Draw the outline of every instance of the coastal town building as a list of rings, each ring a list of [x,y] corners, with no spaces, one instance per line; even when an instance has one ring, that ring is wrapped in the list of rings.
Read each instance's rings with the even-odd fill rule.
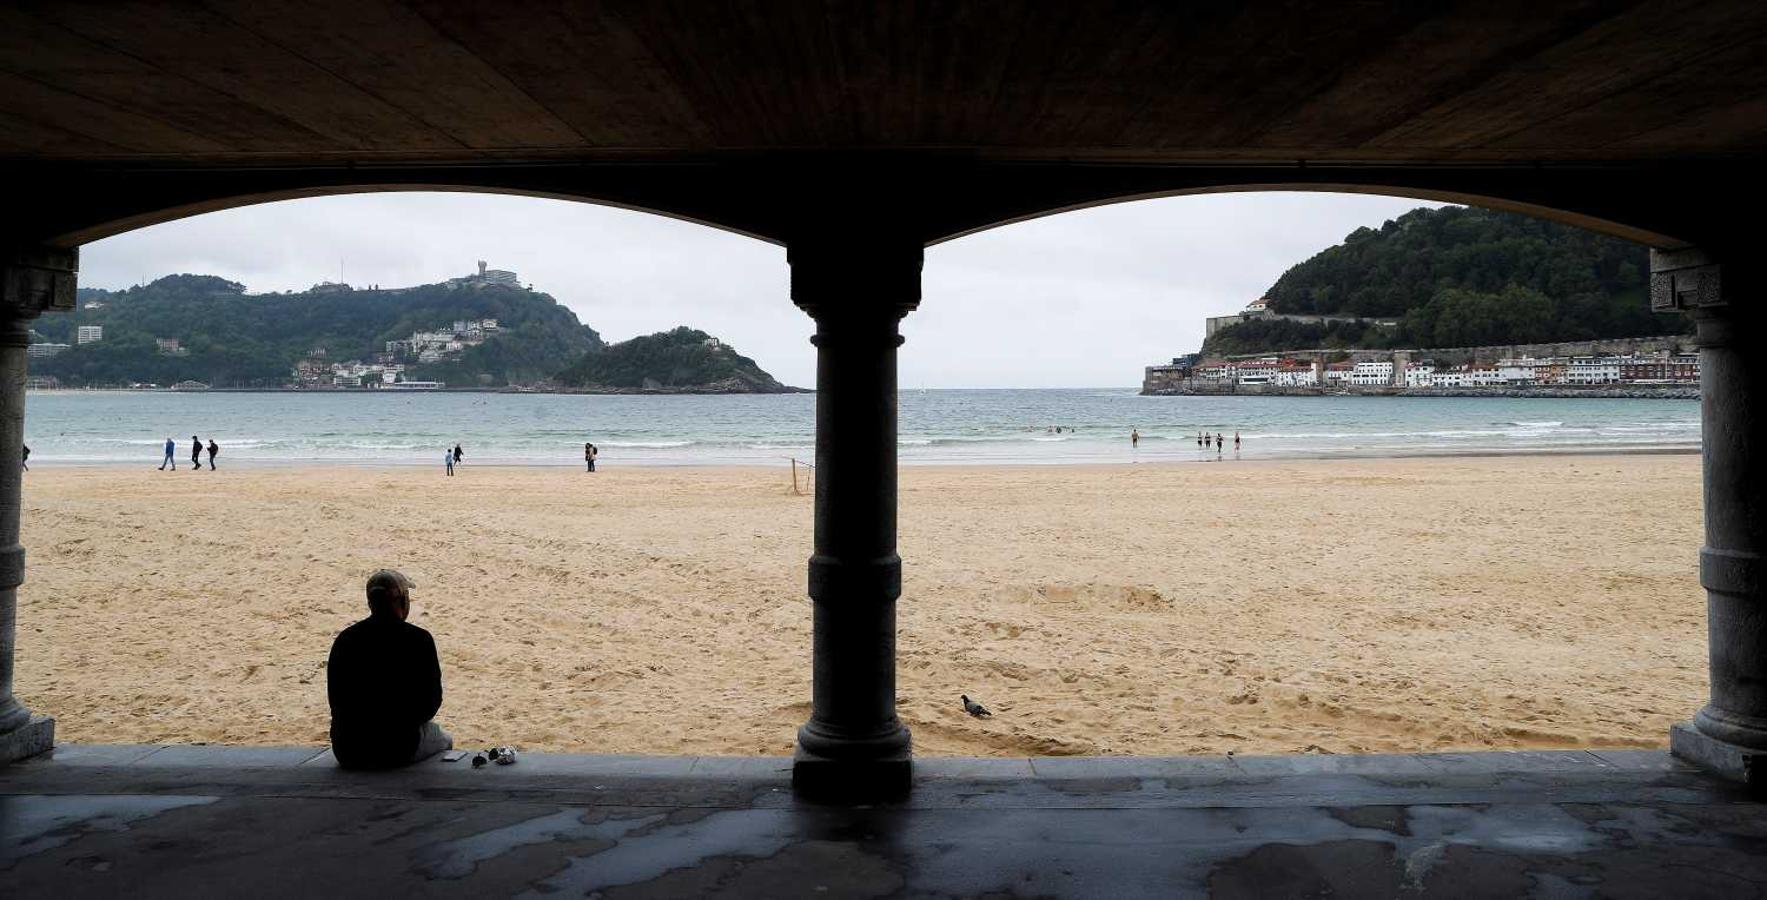
[[[83,325],[76,328],[76,346],[103,341],[103,326],[93,325]]]
[[[1619,383],[1621,371],[1621,360],[1617,357],[1574,357],[1566,363],[1563,379],[1565,384],[1610,384]]]
[[[1564,357],[1511,356],[1491,362],[1462,362],[1445,364],[1432,357],[1411,358],[1420,353],[1453,354],[1457,351],[1355,351],[1355,358],[1323,363],[1324,351],[1232,359],[1202,359],[1195,354],[1175,358],[1170,365],[1146,367],[1143,390],[1148,393],[1168,393],[1200,390],[1317,388],[1331,390],[1416,390],[1476,388],[1585,387],[1633,385],[1697,386],[1701,373],[1697,354],[1664,350],[1650,353],[1592,355]]]
[[[1348,380],[1351,385],[1365,387],[1390,386],[1393,382],[1394,362],[1390,360],[1380,361],[1364,360],[1353,363]]]
[[[1683,354],[1672,356],[1665,355],[1657,357],[1622,359],[1620,366],[1620,378],[1623,383],[1697,383],[1699,375],[1699,358],[1697,354]]]
[[[28,345],[26,351],[28,358],[46,358],[55,356],[72,348],[67,343],[44,342],[36,342]]]

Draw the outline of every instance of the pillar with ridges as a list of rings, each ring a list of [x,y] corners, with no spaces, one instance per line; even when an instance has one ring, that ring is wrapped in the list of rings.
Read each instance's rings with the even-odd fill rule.
[[[19,541],[22,498],[22,452],[29,321],[45,310],[73,308],[77,251],[49,248],[8,248],[0,262],[0,344],[0,764],[45,752],[53,747],[54,721],[46,716],[32,714],[14,694],[14,672],[17,631],[17,588],[23,583],[25,552]]]
[[[825,799],[866,800],[901,795],[909,788],[911,736],[895,714],[896,606],[901,584],[901,562],[896,553],[897,473],[897,353],[899,320],[919,303],[922,248],[917,241],[847,235],[849,240],[801,240],[789,244],[793,300],[816,321],[817,372],[814,549],[808,565],[808,586],[813,605],[813,690],[811,718],[799,729],[792,781],[798,794]]]
[[[1711,700],[1689,723],[1673,726],[1670,745],[1675,755],[1725,777],[1758,786],[1767,786],[1767,586],[1762,558],[1767,549],[1767,361],[1757,348],[1767,318],[1746,303],[1743,269],[1723,266],[1703,251],[1652,252],[1652,303],[1655,308],[1689,311],[1696,321],[1700,358],[1705,543],[1700,552],[1700,580],[1706,595]]]

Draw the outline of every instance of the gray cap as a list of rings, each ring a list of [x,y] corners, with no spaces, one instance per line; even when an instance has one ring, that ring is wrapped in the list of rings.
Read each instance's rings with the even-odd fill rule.
[[[377,593],[396,588],[402,588],[408,591],[416,587],[415,582],[397,570],[384,568],[375,572],[368,578],[366,589],[371,598]]]

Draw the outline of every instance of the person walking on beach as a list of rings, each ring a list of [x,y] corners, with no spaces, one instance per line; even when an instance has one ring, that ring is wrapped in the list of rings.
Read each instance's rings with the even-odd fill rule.
[[[28,461],[31,451],[28,445],[22,445],[22,457],[21,464],[24,471],[29,471]]]
[[[1139,441],[1139,433],[1137,428],[1132,427],[1131,440],[1132,448],[1138,447]]]
[[[450,477],[454,475],[455,461],[454,453],[451,449],[445,448],[444,453],[445,474]]]
[[[381,569],[369,577],[366,588],[370,616],[344,629],[334,640],[326,666],[328,701],[331,715],[330,736],[334,756],[341,768],[392,768],[417,762],[453,747],[452,737],[433,720],[444,698],[436,644],[430,632],[409,622],[410,592],[416,584],[396,570]]]
[[[172,471],[176,471],[176,464],[175,460],[176,444],[172,438],[168,437],[165,442],[164,447],[164,458],[159,469],[163,471],[170,465]]]
[[[586,466],[586,472],[594,472],[593,449],[593,444],[586,442],[584,446],[584,455]]]
[[[193,435],[192,455],[191,459],[193,470],[198,470],[202,469],[201,456],[204,448],[202,442],[197,436]]]
[[[454,447],[452,451],[454,462],[457,464],[461,462],[463,458],[463,452],[460,444],[458,442]]]
[[[218,453],[218,444],[211,438],[208,443],[207,448],[209,468],[211,471],[215,470],[215,458]]]

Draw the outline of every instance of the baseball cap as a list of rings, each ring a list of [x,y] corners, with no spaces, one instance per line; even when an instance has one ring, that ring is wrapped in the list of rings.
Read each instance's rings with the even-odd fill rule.
[[[367,592],[371,596],[379,592],[390,590],[394,588],[402,588],[408,591],[415,588],[417,583],[397,570],[387,568],[383,568],[370,575],[367,582]]]

